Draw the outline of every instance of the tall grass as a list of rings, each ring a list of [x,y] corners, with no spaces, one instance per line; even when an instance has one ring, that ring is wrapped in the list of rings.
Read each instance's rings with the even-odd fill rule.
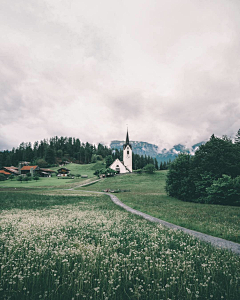
[[[23,201],[23,193],[18,197],[1,193],[5,207],[1,214],[0,225],[0,299],[63,299],[179,299],[238,299],[240,282],[240,264],[239,257],[226,251],[218,250],[191,237],[180,232],[166,229],[159,225],[153,224],[130,214],[115,206],[106,196],[76,197],[26,195],[26,202]],[[7,205],[11,198],[14,204]]]
[[[92,190],[117,189],[128,189],[132,192],[124,193],[118,193],[117,197],[126,204],[133,208],[149,214],[153,216],[164,220],[187,228],[236,242],[240,243],[240,207],[225,206],[219,205],[214,205],[186,202],[167,196],[165,188],[166,171],[161,171],[151,175],[146,174],[136,175],[135,174],[118,176],[104,180],[84,189]]]

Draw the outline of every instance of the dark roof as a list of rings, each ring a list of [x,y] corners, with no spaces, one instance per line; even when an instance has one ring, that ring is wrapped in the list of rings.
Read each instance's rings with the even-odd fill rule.
[[[58,172],[62,170],[71,171],[68,169],[63,167],[57,170]]]
[[[123,146],[123,149],[127,148],[125,147],[128,146],[132,149],[132,147],[130,143],[129,142],[129,137],[128,130],[127,128],[126,142]]]
[[[53,173],[57,171],[50,170],[52,169],[40,168],[40,171],[47,172],[53,172]]]

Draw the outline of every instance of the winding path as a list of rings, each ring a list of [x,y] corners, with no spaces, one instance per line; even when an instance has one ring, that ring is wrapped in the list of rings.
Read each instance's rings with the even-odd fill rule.
[[[207,242],[218,248],[227,249],[231,251],[236,254],[240,255],[240,244],[226,240],[221,238],[215,237],[199,232],[182,227],[165,221],[149,215],[147,214],[134,209],[121,202],[116,196],[110,193],[93,191],[84,191],[86,192],[93,193],[104,194],[108,195],[115,204],[136,215],[140,216],[149,221],[161,224],[162,225],[171,229],[178,230],[180,230],[199,239],[200,240]],[[67,190],[73,190],[79,187],[81,187],[89,185],[98,181],[100,180],[94,180],[96,181],[89,182]]]
[[[162,220],[151,216],[147,214],[134,209],[121,202],[115,195],[107,193],[104,193],[109,196],[110,196],[111,200],[116,204],[128,211],[132,213],[142,217],[152,222],[160,223],[161,224],[166,227],[173,229],[180,230],[197,238],[203,241],[210,243],[214,246],[218,248],[228,249],[237,254],[240,255],[240,244],[229,241],[216,237],[215,237],[182,227]]]

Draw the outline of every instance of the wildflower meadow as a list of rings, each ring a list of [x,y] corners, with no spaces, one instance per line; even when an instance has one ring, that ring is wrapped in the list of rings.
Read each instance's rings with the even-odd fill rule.
[[[128,213],[114,205],[106,195],[70,196],[54,196],[17,193],[5,193],[1,192],[2,208],[0,219],[0,299],[71,299],[179,299],[239,299],[240,273],[240,261],[238,256],[226,251],[220,250],[199,241],[181,232],[167,229],[158,224],[154,224]]]

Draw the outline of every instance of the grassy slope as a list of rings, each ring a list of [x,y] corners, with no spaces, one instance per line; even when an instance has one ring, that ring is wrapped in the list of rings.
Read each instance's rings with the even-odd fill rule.
[[[167,196],[164,188],[167,171],[160,171],[152,175],[143,174],[141,175],[130,174],[132,175],[117,176],[113,178],[108,178],[91,186],[84,188],[88,190],[96,190],[101,191],[105,189],[130,189],[132,192],[120,193],[116,194],[123,202],[131,207],[161,219],[187,228],[240,243],[240,207],[236,207],[215,205],[208,205],[181,201],[171,197]]]
[[[77,178],[73,179],[59,178],[55,176],[54,176],[50,178],[41,178],[38,181],[32,180],[28,182],[24,182],[24,180],[22,183],[16,180],[16,178],[15,178],[11,181],[12,180],[8,180],[1,182],[0,183],[0,188],[10,187],[11,188],[29,188],[54,187],[58,187],[62,186],[64,187],[68,187],[83,183],[87,179],[85,178]],[[99,169],[103,167],[102,162],[98,162],[94,164],[81,165],[77,164],[70,164],[66,166],[71,172],[71,173],[75,175],[79,174],[84,175],[88,175],[88,178],[92,179],[96,177],[93,174],[96,169]],[[54,168],[50,168],[56,171],[60,167],[56,167]]]

